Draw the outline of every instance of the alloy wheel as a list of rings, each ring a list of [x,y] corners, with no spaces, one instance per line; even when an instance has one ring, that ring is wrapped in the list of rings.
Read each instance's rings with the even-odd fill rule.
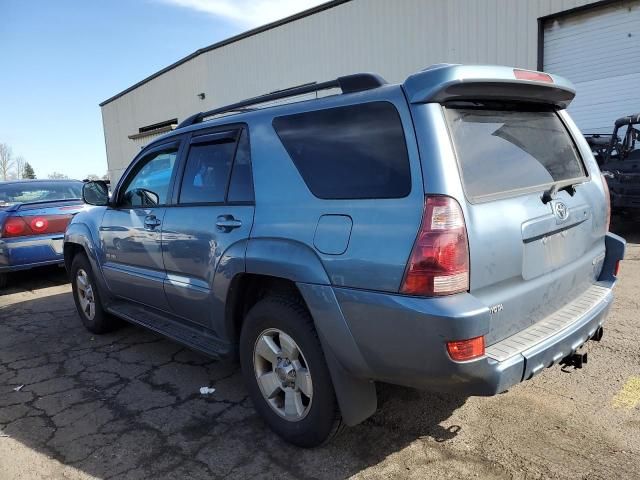
[[[289,335],[278,329],[272,328],[264,331],[258,336],[254,348],[254,372],[261,392],[265,400],[278,415],[289,421],[296,422],[305,418],[311,407],[313,395],[313,387],[311,375],[303,353],[297,343]]]
[[[86,272],[82,269],[78,269],[76,276],[76,282],[78,298],[81,309],[88,320],[93,320],[96,312],[95,303],[95,299],[92,285]]]

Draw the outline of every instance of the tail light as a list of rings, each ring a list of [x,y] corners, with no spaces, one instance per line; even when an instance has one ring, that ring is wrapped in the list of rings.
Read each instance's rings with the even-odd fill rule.
[[[446,295],[463,292],[469,290],[469,252],[467,234],[463,213],[457,201],[451,197],[443,196],[430,196],[426,198],[422,222],[420,229],[407,265],[400,292],[411,295],[430,296]]]
[[[47,234],[64,233],[69,222],[72,217],[71,215],[45,215],[43,216],[36,216],[10,217],[6,219],[2,229],[2,237],[7,238],[40,235]]]
[[[601,173],[602,184],[603,182],[603,187],[605,195],[606,207],[606,231],[609,232],[611,213],[611,202],[610,193],[607,181],[605,177]]]
[[[25,235],[29,228],[27,224],[22,217],[8,217],[5,222],[2,233],[2,237],[12,237],[21,236]]]
[[[466,361],[483,356],[485,352],[485,344],[483,335],[471,339],[447,342],[447,350],[451,358],[456,361]]]

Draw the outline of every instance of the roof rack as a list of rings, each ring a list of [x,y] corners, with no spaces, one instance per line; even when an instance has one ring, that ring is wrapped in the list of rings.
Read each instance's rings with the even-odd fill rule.
[[[363,91],[380,87],[388,83],[382,77],[376,74],[368,73],[360,73],[339,77],[334,80],[319,83],[315,82],[279,90],[245,100],[232,104],[207,111],[197,113],[187,118],[176,127],[178,129],[202,122],[204,118],[227,112],[247,111],[249,106],[291,97],[335,88],[340,88],[343,94]]]

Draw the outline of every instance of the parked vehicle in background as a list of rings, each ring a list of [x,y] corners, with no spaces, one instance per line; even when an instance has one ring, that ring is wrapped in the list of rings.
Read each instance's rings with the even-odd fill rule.
[[[607,182],[609,188],[613,213],[640,213],[640,127],[640,114],[635,114],[617,119],[614,124],[613,134],[609,135],[586,135],[587,140]]]
[[[84,207],[81,196],[83,182],[70,180],[19,180],[15,181],[0,182],[0,287],[5,287],[11,272],[48,265],[64,263],[63,252],[64,231],[72,216]]]
[[[625,242],[609,232],[608,193],[590,149],[565,110],[575,93],[570,83],[557,76],[505,67],[438,65],[412,75],[402,85],[389,85],[376,75],[358,74],[277,92],[189,117],[176,130],[152,142],[130,164],[109,199],[105,183],[87,182],[83,191],[85,202],[99,206],[76,215],[66,231],[64,251],[80,319],[91,332],[102,333],[117,327],[116,317],[140,324],[215,357],[239,357],[249,393],[258,412],[275,432],[296,445],[311,447],[329,440],[343,424],[355,425],[374,413],[377,405],[375,381],[471,395],[495,395],[561,361],[579,365],[584,358],[579,348],[590,339],[600,340]],[[256,106],[333,88],[342,94],[260,108]]]

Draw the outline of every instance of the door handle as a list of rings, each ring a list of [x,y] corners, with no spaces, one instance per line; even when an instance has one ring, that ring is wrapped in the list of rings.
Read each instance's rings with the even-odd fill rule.
[[[225,232],[228,232],[234,229],[238,228],[242,226],[242,222],[236,219],[231,215],[222,215],[217,218],[216,226],[221,230]]]
[[[144,225],[146,229],[150,229],[152,230],[159,226],[162,222],[153,215],[149,215],[145,217],[144,221]]]

